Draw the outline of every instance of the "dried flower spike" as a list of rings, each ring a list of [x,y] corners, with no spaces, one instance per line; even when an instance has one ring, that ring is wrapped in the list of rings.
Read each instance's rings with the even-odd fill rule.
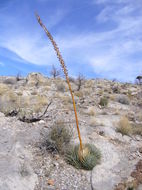
[[[77,130],[80,143],[80,149],[79,149],[80,151],[79,156],[80,154],[80,159],[84,158],[83,157],[83,152],[84,154],[83,148],[81,136],[78,122],[78,118],[77,115],[75,102],[73,93],[71,87],[69,80],[68,73],[66,66],[60,52],[58,47],[52,36],[45,26],[42,22],[38,14],[36,13],[35,12],[36,17],[38,21],[38,22],[42,28],[43,28],[46,34],[50,40],[53,46],[58,58],[62,68],[65,75],[66,79],[71,95],[73,103],[74,110],[76,122]]]

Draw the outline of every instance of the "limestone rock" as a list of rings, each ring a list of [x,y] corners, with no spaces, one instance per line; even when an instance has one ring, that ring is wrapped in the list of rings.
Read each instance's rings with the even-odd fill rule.
[[[40,73],[30,73],[27,77],[27,79],[26,77],[27,85],[31,86],[35,86],[42,85],[46,83],[46,78]]]

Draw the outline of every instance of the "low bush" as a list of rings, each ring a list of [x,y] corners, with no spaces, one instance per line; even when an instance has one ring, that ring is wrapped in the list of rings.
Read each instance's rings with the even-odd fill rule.
[[[72,130],[68,128],[70,127],[65,126],[63,121],[58,121],[58,123],[57,121],[51,129],[50,134],[49,132],[49,137],[56,148],[56,150],[59,151],[57,152],[62,154],[66,151],[66,147],[69,145],[72,135]]]
[[[16,78],[8,78],[3,81],[5,83],[3,84],[8,84],[12,85],[16,84],[17,81]]]
[[[65,92],[65,87],[62,83],[58,83],[57,86],[57,90],[61,92]]]
[[[136,124],[135,122],[132,126],[132,133],[135,135],[141,135],[142,137],[142,124]]]
[[[91,116],[95,116],[95,108],[93,107],[89,107],[87,112],[89,116],[90,115]]]
[[[130,135],[132,131],[132,128],[129,121],[127,117],[122,117],[118,123],[117,132],[121,133],[123,135]]]
[[[102,97],[100,100],[99,105],[103,106],[104,107],[108,105],[108,98],[106,97]]]
[[[122,104],[129,105],[130,103],[130,101],[128,97],[123,95],[122,95],[118,97],[117,100],[118,102]]]
[[[90,123],[90,126],[94,127],[98,125],[98,124],[95,117],[92,117],[90,120],[89,125]]]

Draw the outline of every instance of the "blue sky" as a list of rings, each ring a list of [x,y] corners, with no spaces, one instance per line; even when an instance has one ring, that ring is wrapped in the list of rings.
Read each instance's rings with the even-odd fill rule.
[[[21,73],[21,75],[26,75],[30,72],[41,72],[46,75],[49,75],[53,63],[58,69],[60,66],[52,46],[41,27],[39,25],[35,17],[34,12],[37,11],[46,26],[53,36],[59,47],[68,69],[70,76],[77,76],[80,72],[87,77],[85,78],[99,78],[116,79],[122,81],[134,81],[137,75],[141,74],[142,70],[142,0],[60,0],[0,0],[0,75],[16,75],[17,73]]]

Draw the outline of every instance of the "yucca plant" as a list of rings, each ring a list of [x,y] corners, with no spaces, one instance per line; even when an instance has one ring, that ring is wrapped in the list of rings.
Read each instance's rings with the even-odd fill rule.
[[[64,61],[57,45],[52,36],[45,26],[42,22],[38,14],[37,13],[35,14],[38,22],[43,29],[50,40],[52,44],[57,55],[57,57],[59,60],[61,67],[63,70],[69,89],[72,99],[74,111],[75,114],[76,124],[78,135],[79,141],[80,143],[78,147],[77,145],[77,158],[80,159],[78,160],[82,162],[84,161],[85,163],[85,159],[89,154],[90,156],[90,151],[89,147],[82,144],[82,140],[79,127],[78,119],[77,115],[76,106],[75,102],[74,97],[70,83],[68,74],[68,70],[67,69]]]
[[[83,145],[84,147],[84,154],[82,159],[80,160],[79,150],[79,146],[77,145],[78,146],[73,146],[69,147],[65,155],[65,159],[67,162],[68,163],[72,165],[76,168],[79,169],[92,170],[94,167],[95,166],[100,163],[101,154],[99,150],[93,145],[87,144]]]

